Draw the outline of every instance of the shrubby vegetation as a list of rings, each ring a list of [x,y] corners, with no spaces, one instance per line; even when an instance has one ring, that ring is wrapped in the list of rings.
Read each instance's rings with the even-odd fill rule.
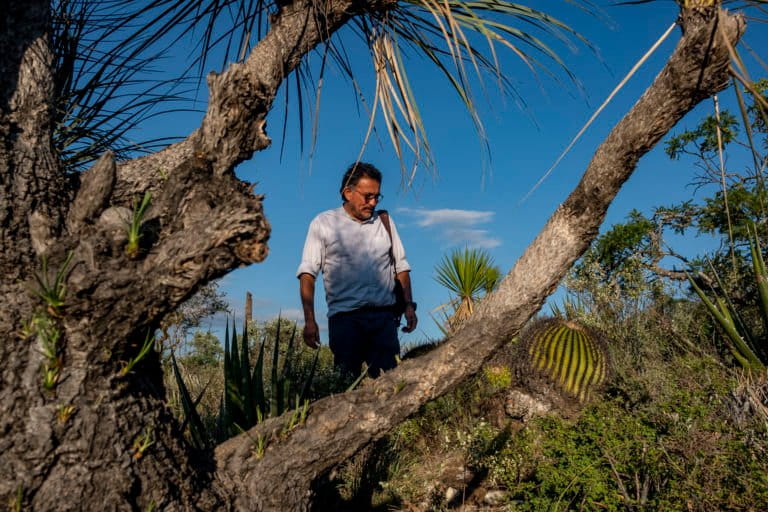
[[[721,324],[701,300],[718,296],[750,334],[749,345],[760,357],[768,350],[768,323],[759,289],[766,277],[751,266],[766,248],[755,240],[768,240],[764,175],[766,146],[744,143],[754,153],[756,167],[740,174],[718,175],[719,149],[738,144],[744,121],[724,111],[718,119],[709,116],[697,128],[672,137],[666,146],[672,159],[693,155],[701,172],[698,179],[710,196],[656,209],[649,217],[635,211],[599,238],[566,278],[567,298],[551,309],[564,322],[544,324],[577,327],[575,332],[598,333],[610,364],[609,375],[598,391],[582,403],[555,382],[536,384],[523,364],[530,343],[513,339],[478,375],[443,397],[425,405],[418,414],[328,475],[318,491],[317,510],[442,510],[481,506],[491,510],[624,510],[655,511],[768,510],[768,377],[764,368],[743,366]],[[446,257],[438,269],[438,277],[455,295],[444,327],[450,332],[460,309],[470,312],[499,279],[487,254],[463,250]],[[209,429],[213,427],[224,387],[220,377],[224,363],[220,348],[210,335],[196,333],[189,352],[179,359],[194,395],[202,388],[216,400],[199,402]],[[664,234],[670,231],[680,234],[707,234],[721,239],[720,247],[709,254],[686,258],[665,243]],[[289,321],[278,331],[275,321],[249,328],[251,362],[263,339],[268,353],[277,342],[279,357],[289,358],[286,337],[294,325]],[[345,389],[332,367],[331,353],[324,347],[320,352],[309,397],[314,399]],[[309,375],[314,355],[299,342],[293,367],[298,375]],[[745,108],[754,137],[766,138],[766,123],[755,105]],[[535,413],[518,415],[509,409],[522,395],[543,406]]]
[[[617,225],[600,237],[567,277],[568,298],[553,309],[555,314],[598,332],[608,341],[612,373],[602,392],[583,407],[566,400],[557,404],[555,413],[522,421],[504,414],[514,390],[532,391],[519,379],[504,379],[499,368],[514,368],[518,347],[514,340],[482,374],[441,399],[426,405],[419,415],[405,422],[397,431],[336,474],[336,508],[367,509],[443,510],[481,506],[501,510],[669,510],[692,511],[768,509],[768,378],[764,370],[744,369],[731,351],[722,328],[692,289],[687,275],[711,297],[724,296],[751,333],[755,351],[760,353],[768,347],[758,294],[758,278],[751,266],[755,253],[750,253],[750,231],[767,240],[764,177],[765,154],[745,141],[743,147],[756,151],[756,168],[726,178],[723,190],[718,165],[717,119],[708,116],[697,128],[673,137],[666,147],[671,158],[693,155],[701,172],[697,179],[712,194],[702,199],[656,209],[650,217],[633,211],[625,224]],[[686,259],[663,241],[665,232],[708,235],[721,238],[720,248],[708,254]],[[720,116],[720,139],[725,146],[736,145],[744,125],[725,111]],[[757,107],[749,107],[751,129],[765,139],[765,123]],[[361,482],[374,486],[361,491]],[[726,196],[730,199],[727,214],[724,205]]]

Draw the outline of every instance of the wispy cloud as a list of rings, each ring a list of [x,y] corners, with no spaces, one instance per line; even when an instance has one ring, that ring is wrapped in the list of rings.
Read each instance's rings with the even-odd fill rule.
[[[467,245],[480,248],[493,248],[501,245],[501,239],[492,236],[489,230],[478,228],[474,226],[492,221],[496,212],[486,211],[451,209],[398,208],[396,213],[409,217],[418,226],[435,230],[437,238],[441,239],[446,245]]]
[[[446,242],[451,245],[467,245],[473,247],[491,249],[501,245],[501,240],[491,236],[489,230],[475,229],[445,229],[443,235]]]
[[[453,209],[428,209],[398,208],[397,212],[410,216],[415,219],[416,224],[422,227],[441,226],[445,225],[467,227],[491,221],[496,212],[488,211],[480,211]]]

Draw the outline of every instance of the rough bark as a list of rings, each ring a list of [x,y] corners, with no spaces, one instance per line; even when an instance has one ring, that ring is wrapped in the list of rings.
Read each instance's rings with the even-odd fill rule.
[[[597,233],[608,207],[621,186],[633,172],[640,157],[647,153],[695,104],[728,86],[728,50],[721,38],[721,32],[734,44],[744,30],[744,19],[709,8],[688,12],[682,19],[684,34],[665,67],[632,109],[612,131],[598,149],[578,186],[558,209],[501,284],[459,332],[433,352],[414,361],[407,361],[361,390],[325,399],[313,404],[306,423],[282,438],[279,419],[264,424],[219,446],[216,451],[218,472],[235,477],[237,507],[246,510],[308,510],[310,503],[312,482],[325,471],[349,457],[372,440],[378,439],[428,401],[443,394],[480,369],[484,361],[507,342],[540,307],[578,257],[584,252]],[[272,436],[272,442],[261,459],[252,454],[251,440],[265,433]]]
[[[233,506],[250,510],[306,509],[313,480],[322,473],[469,375],[532,315],[593,237],[612,198],[641,156],[694,104],[725,85],[727,55],[704,15],[686,19],[686,33],[664,72],[599,151],[578,188],[561,207],[485,307],[449,343],[417,363],[407,363],[361,391],[315,403],[308,422],[281,442],[273,442],[262,460],[251,456],[248,437],[235,438],[216,450],[216,475],[211,453],[194,454],[184,442],[165,406],[158,356],[152,352],[127,373],[122,370],[163,316],[192,294],[199,285],[234,268],[264,259],[269,231],[259,196],[233,175],[234,166],[270,143],[263,124],[279,86],[303,56],[357,13],[389,8],[391,1],[299,0],[281,8],[269,32],[245,62],[209,79],[211,103],[202,125],[183,141],[154,155],[118,164],[108,153],[80,177],[65,176],[51,147],[51,61],[48,31],[48,1],[11,2],[0,14],[0,303],[0,332],[5,340],[0,347],[0,502],[9,502],[20,492],[23,507],[36,510],[111,509],[209,509]],[[47,304],[29,290],[39,288],[33,277],[47,261],[50,276],[70,258],[63,305]],[[140,251],[127,254],[125,221],[138,197],[150,191],[153,204],[144,219]],[[723,17],[720,24],[733,42],[742,28],[737,18]],[[42,387],[44,370],[56,370],[50,389]],[[56,339],[52,358],[45,342]],[[262,428],[277,428],[278,419]]]
[[[262,210],[262,197],[234,176],[234,166],[269,143],[263,123],[281,83],[307,52],[324,40],[352,16],[366,10],[386,8],[387,2],[300,1],[284,6],[273,19],[270,31],[245,62],[209,78],[211,103],[202,125],[182,142],[151,156],[119,164],[107,153],[81,176],[66,176],[51,147],[52,63],[49,47],[49,1],[15,2],[0,10],[0,286],[0,331],[4,338],[0,352],[0,503],[14,502],[20,492],[22,507],[36,510],[211,509],[230,506],[229,492],[215,481],[212,453],[192,453],[167,409],[158,356],[152,351],[129,372],[122,372],[161,319],[202,284],[240,266],[266,258],[269,227]],[[67,260],[64,305],[48,304],[35,294],[41,289],[35,279],[47,262],[49,281]],[[146,192],[151,193],[151,206],[143,219],[140,248],[134,255],[126,251],[127,223],[135,203]],[[42,384],[47,371],[54,376],[47,387]]]

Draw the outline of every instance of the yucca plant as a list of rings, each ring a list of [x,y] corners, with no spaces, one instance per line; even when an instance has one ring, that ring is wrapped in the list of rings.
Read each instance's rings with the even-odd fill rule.
[[[583,402],[589,399],[593,391],[605,382],[608,370],[608,355],[598,334],[576,322],[553,317],[539,320],[523,333],[520,346],[531,368],[536,372],[544,376],[561,390]]]
[[[725,335],[723,339],[733,356],[742,367],[748,370],[765,370],[768,363],[768,275],[763,257],[761,244],[754,225],[751,230],[750,243],[750,254],[752,262],[752,268],[757,286],[759,298],[759,310],[764,326],[764,331],[762,336],[757,335],[744,321],[738,309],[728,295],[724,292],[718,293],[713,291],[714,299],[710,299],[689,273],[688,280],[692,287]],[[725,289],[720,278],[713,268],[714,278],[721,290]]]
[[[490,293],[500,281],[501,271],[495,266],[492,258],[488,252],[482,249],[465,247],[464,249],[456,249],[444,257],[436,267],[436,281],[444,286],[455,295],[450,301],[436,308],[443,316],[442,328],[445,334],[454,331],[468,318],[473,314],[477,302],[483,294]]]

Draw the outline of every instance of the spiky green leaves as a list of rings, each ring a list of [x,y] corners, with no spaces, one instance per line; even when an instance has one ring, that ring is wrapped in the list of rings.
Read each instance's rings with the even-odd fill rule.
[[[456,249],[444,257],[442,261],[435,267],[436,281],[447,288],[454,296],[448,303],[441,305],[436,309],[443,311],[445,317],[444,328],[446,334],[455,330],[473,313],[477,302],[483,293],[489,294],[501,280],[501,272],[488,252],[482,249],[465,247],[464,249]]]
[[[716,294],[712,301],[690,275],[687,276],[692,287],[725,335],[723,339],[734,357],[744,369],[764,371],[766,367],[766,336],[759,336],[750,329],[727,294]],[[750,246],[754,277],[757,285],[760,301],[760,313],[768,333],[768,276],[762,252],[762,248],[754,226],[752,226]],[[716,282],[721,290],[726,289],[718,275],[712,268]]]
[[[522,345],[533,369],[545,376],[562,391],[584,402],[589,398],[593,390],[605,382],[607,373],[607,354],[596,334],[574,322],[555,318],[540,321],[529,329],[522,338]]]
[[[472,82],[483,85],[484,74],[493,77],[502,91],[515,92],[511,82],[501,69],[498,50],[503,49],[515,56],[535,75],[541,68],[548,74],[554,74],[545,63],[550,62],[573,78],[564,61],[544,40],[553,36],[572,45],[572,39],[590,45],[585,39],[566,24],[544,12],[516,3],[503,0],[404,0],[383,14],[374,13],[351,20],[365,37],[371,53],[376,81],[375,95],[373,99],[367,141],[373,129],[376,115],[380,112],[391,142],[401,163],[406,148],[412,152],[416,162],[421,161],[428,167],[432,166],[433,160],[424,125],[408,75],[408,59],[414,55],[424,57],[454,90],[470,115],[482,142],[487,145],[484,128],[477,110]],[[346,62],[337,58],[343,72],[355,80]],[[404,174],[405,181],[411,184],[415,175],[415,164],[409,174]],[[587,11],[592,9],[587,2],[572,2]],[[340,53],[339,49],[333,48],[332,53]]]
[[[128,233],[128,238],[125,248],[125,252],[128,258],[135,259],[140,255],[140,242],[143,235],[142,228],[145,215],[151,203],[151,194],[148,190],[144,195],[141,201],[134,201],[132,216],[130,222],[126,222]]]

